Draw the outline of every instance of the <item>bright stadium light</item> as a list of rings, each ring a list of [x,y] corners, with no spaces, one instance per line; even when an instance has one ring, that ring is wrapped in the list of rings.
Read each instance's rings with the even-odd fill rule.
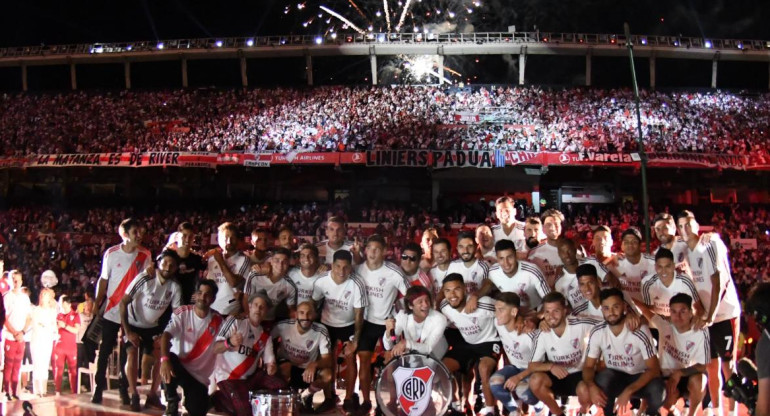
[[[131,51],[133,48],[133,46],[131,45],[127,45],[126,48],[127,51]]]
[[[742,42],[738,42],[737,47],[739,49],[743,49],[743,44]]]
[[[158,42],[157,47],[157,49],[161,50],[164,49],[165,46],[163,42]]]
[[[704,43],[704,46],[707,48],[712,48],[712,42],[710,40],[706,40]]]
[[[252,39],[248,39],[246,42],[247,46],[252,47],[254,44],[254,40]]]
[[[322,44],[323,40],[320,36],[315,38],[315,43],[318,45]]]
[[[643,45],[647,45],[647,38],[643,37],[641,39],[641,44]]]
[[[217,40],[215,43],[215,44],[217,47],[221,47],[223,46],[223,42],[221,40]]]
[[[337,35],[338,36],[336,32],[332,32],[334,33],[331,33],[331,38],[333,39],[337,39]]]

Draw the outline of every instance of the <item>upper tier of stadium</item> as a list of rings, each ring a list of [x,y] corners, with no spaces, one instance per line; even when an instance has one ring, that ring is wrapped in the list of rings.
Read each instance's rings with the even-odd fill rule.
[[[616,152],[637,150],[633,92],[626,89],[552,89],[537,87],[492,86],[468,88],[425,86],[369,87],[335,87],[226,90],[197,90],[43,93],[6,94],[0,97],[0,137],[3,143],[2,156],[22,156],[47,153],[136,152],[150,151],[267,152],[320,152],[386,149],[492,149],[537,151]],[[767,155],[770,115],[770,94],[755,94],[642,91],[641,108],[644,141],[647,151]]]

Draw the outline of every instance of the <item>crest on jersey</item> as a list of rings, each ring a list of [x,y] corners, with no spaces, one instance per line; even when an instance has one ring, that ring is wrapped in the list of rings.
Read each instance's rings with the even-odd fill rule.
[[[471,317],[471,320],[474,325],[477,325],[478,319],[478,318],[474,316],[475,317]]]
[[[698,258],[697,262],[698,266],[698,268],[702,269],[703,263],[703,258]]]
[[[169,291],[168,290],[165,294],[165,298],[168,299],[171,297],[172,293]]]
[[[579,344],[579,340],[578,338],[574,338],[571,342],[571,344],[573,348],[577,348]]]
[[[687,341],[686,346],[686,350],[689,351],[695,344],[695,343],[691,341]]]
[[[314,341],[312,340],[308,340],[306,343],[306,348],[309,349],[312,347]]]
[[[345,299],[349,298],[352,292],[349,290],[347,291],[345,291],[344,296]],[[327,294],[328,296],[328,293]]]
[[[518,348],[520,344],[519,342],[514,342],[513,344],[513,348],[514,350],[518,350]]]
[[[386,281],[386,278],[385,277],[381,277],[379,280],[379,286],[383,287]]]
[[[407,416],[420,415],[424,413],[427,408],[431,403],[432,384],[435,373],[431,368],[427,367],[413,368],[400,367],[393,371],[393,378],[395,382],[397,395],[397,399],[403,411]]]
[[[626,344],[624,348],[625,348],[625,353],[630,355],[633,350],[633,345],[631,344]]]
[[[639,277],[644,278],[647,276],[648,272],[645,270],[641,272],[641,276]]]
[[[135,260],[135,265],[137,269],[141,269],[142,263],[141,261],[137,260],[136,262]]]
[[[678,261],[676,262],[680,263],[684,261],[684,253],[679,253],[678,257]]]

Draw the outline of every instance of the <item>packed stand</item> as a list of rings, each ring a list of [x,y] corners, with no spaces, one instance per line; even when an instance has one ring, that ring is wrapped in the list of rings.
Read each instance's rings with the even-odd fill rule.
[[[148,92],[72,92],[56,94],[4,94],[0,99],[0,134],[5,144],[5,156],[52,153],[137,152],[149,151],[268,152],[313,151],[317,152],[383,149],[498,149],[528,151],[612,152],[635,151],[637,135],[633,93],[626,89],[550,89],[538,87],[516,87],[444,88],[424,86],[374,87],[336,87],[306,89],[184,90]],[[766,158],[770,119],[770,96],[714,92],[710,93],[642,91],[641,114],[647,151],[738,154]]]

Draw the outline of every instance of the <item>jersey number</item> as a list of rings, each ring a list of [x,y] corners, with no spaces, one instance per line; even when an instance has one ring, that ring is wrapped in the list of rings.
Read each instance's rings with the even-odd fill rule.
[[[725,348],[726,351],[730,351],[733,340],[733,336],[731,335],[729,336],[725,336],[726,345]]]

